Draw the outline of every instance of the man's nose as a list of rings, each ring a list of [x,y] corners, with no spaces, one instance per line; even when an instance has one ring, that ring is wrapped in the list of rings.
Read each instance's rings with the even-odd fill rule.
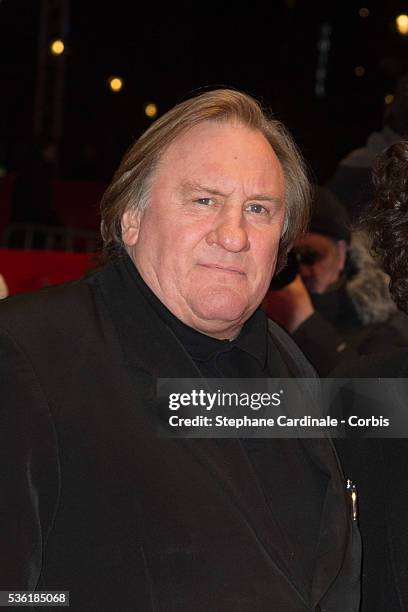
[[[210,246],[216,245],[220,246],[226,250],[233,252],[247,251],[250,247],[249,237],[248,237],[245,220],[242,213],[226,214],[221,212],[215,221],[214,226],[205,239]]]

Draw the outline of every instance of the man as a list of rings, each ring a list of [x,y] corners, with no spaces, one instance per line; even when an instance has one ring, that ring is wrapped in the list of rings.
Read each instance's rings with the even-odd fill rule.
[[[129,150],[102,201],[102,233],[112,261],[92,276],[71,285],[9,300],[2,308],[4,391],[2,451],[7,458],[2,505],[1,589],[70,590],[73,610],[259,611],[358,610],[358,537],[351,521],[351,506],[333,449],[329,440],[178,440],[157,437],[154,417],[156,380],[160,377],[313,377],[313,371],[288,337],[275,325],[270,333],[259,305],[269,285],[277,261],[282,260],[308,216],[308,184],[296,149],[280,123],[267,118],[253,99],[238,92],[220,89],[183,102],[157,121]]]
[[[307,233],[299,238],[296,247],[300,257],[299,271],[303,281],[310,294],[315,295],[322,295],[333,289],[339,283],[345,268],[347,253],[350,240],[349,220],[346,212],[336,198],[327,189],[319,187],[316,191],[316,195],[313,205],[311,222]]]
[[[371,257],[366,240],[361,233],[351,234],[348,214],[336,197],[326,188],[318,187],[314,200],[309,231],[297,240],[295,250],[299,275],[281,291],[270,291],[266,297],[264,303],[268,315],[287,330],[321,376],[326,376],[343,361],[361,354],[375,353],[396,346],[406,346],[406,317],[398,311],[389,294],[388,279]]]

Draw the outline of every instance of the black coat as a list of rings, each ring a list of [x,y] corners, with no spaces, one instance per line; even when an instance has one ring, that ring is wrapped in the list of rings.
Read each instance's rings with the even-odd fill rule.
[[[337,290],[321,295],[311,295],[316,311],[297,328],[292,335],[294,340],[321,377],[327,377],[337,367],[344,363],[346,364],[360,355],[366,355],[388,351],[408,345],[406,316],[400,312],[393,313],[386,321],[363,324],[356,311],[344,285]]]
[[[362,612],[405,612],[408,608],[408,481],[407,477],[408,459],[408,439],[339,439],[335,443],[346,473],[357,485],[359,504],[359,523],[363,544],[362,595]],[[408,378],[408,353],[406,349],[377,355],[370,355],[340,367],[332,373],[332,377],[347,378]],[[390,393],[390,397],[402,407],[407,406],[407,396],[399,397]],[[382,384],[386,384],[391,391],[394,382],[384,380]],[[398,386],[398,394],[404,386]]]
[[[158,610],[180,612],[228,611],[235,612],[273,611],[303,612],[321,604],[323,610],[341,612],[356,610],[356,562],[350,547],[359,545],[350,518],[350,505],[331,442],[302,440],[310,456],[330,476],[323,509],[311,604],[298,574],[296,551],[289,550],[261,491],[239,440],[172,440],[157,437],[153,414],[155,377],[198,377],[199,373],[179,342],[141,297],[138,303],[129,298],[129,286],[119,262],[79,282],[31,295],[17,296],[0,305],[1,344],[0,503],[0,589],[70,590],[72,610],[101,612]],[[269,337],[280,349],[283,363],[300,376],[312,376],[312,371],[291,341],[277,328],[275,338]]]

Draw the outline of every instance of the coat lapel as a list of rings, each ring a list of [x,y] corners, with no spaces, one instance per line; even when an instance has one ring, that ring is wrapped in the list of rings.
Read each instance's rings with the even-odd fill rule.
[[[346,492],[346,486],[334,447],[330,439],[302,439],[301,441],[309,454],[319,467],[329,475],[329,480],[323,505],[313,582],[311,604],[315,607],[335,580],[341,569],[350,532],[350,520],[346,517],[351,516],[349,502]]]
[[[156,314],[135,286],[126,269],[119,261],[108,265],[99,275],[95,283],[99,288],[118,334],[123,353],[124,361],[135,377],[140,371],[148,375],[155,389],[157,378],[203,378],[193,361],[173,333]],[[276,571],[297,594],[306,605],[309,598],[301,569],[297,564],[297,560],[289,557],[290,548],[266,501],[254,473],[253,468],[238,439],[181,439],[177,440],[201,465],[205,466],[233,504],[256,539],[263,554],[267,556]],[[305,440],[305,446],[319,464],[323,465],[326,472],[328,463],[331,478],[324,505],[316,571],[313,587],[313,597],[317,602],[338,571],[343,556],[345,524],[344,502],[339,495],[339,483],[335,480],[337,465],[328,441],[314,440],[312,445]]]

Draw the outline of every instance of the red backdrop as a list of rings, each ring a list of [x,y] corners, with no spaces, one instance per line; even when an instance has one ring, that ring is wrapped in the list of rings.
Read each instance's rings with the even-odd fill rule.
[[[91,253],[71,253],[59,251],[48,251],[13,249],[0,249],[0,272],[6,281],[10,294],[38,289],[46,286],[53,285],[78,278],[94,265],[95,255]]]

